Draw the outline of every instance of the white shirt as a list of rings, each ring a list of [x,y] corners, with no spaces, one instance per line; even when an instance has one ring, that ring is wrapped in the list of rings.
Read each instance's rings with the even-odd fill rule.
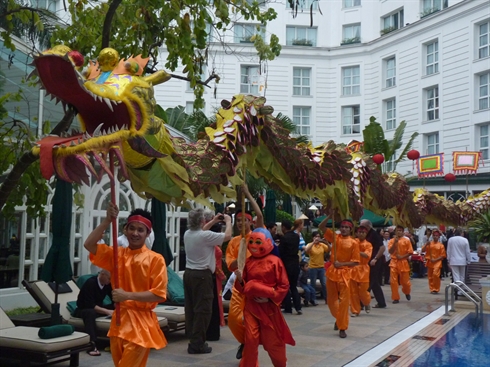
[[[470,250],[469,243],[467,239],[461,236],[453,236],[448,240],[447,251],[447,257],[449,265],[460,266],[468,265],[471,261],[471,255]]]
[[[184,235],[184,244],[186,255],[186,268],[190,269],[199,270],[210,269],[213,274],[216,268],[215,246],[221,246],[225,237],[225,233],[218,233],[207,230],[187,230]]]

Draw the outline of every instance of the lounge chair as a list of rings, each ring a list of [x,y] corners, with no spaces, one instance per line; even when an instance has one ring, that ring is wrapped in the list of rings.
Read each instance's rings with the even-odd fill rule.
[[[42,363],[44,365],[66,361],[70,360],[70,366],[75,367],[79,366],[79,353],[93,348],[89,335],[82,332],[75,332],[71,335],[48,339],[42,339],[38,336],[39,328],[26,326],[15,326],[2,309],[0,307],[0,355],[4,358],[19,360],[21,366],[28,366],[32,363]]]
[[[43,281],[38,281],[28,282],[24,280],[23,284],[45,313],[51,313],[51,307],[55,300],[55,294],[49,284]],[[71,280],[66,283],[70,291],[65,293],[58,293],[58,302],[60,305],[60,315],[67,323],[73,325],[78,330],[84,330],[83,319],[72,316],[67,306],[69,302],[72,302],[77,300],[79,289],[75,283]],[[105,337],[110,327],[111,318],[99,317],[96,321],[97,329],[101,337]],[[165,331],[168,327],[168,320],[164,317],[157,314],[160,327]]]

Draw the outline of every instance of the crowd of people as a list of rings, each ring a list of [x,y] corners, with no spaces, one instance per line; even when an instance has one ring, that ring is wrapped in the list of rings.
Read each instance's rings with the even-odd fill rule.
[[[450,231],[447,235],[438,229],[426,231],[419,245],[417,238],[400,225],[377,231],[369,220],[362,220],[356,228],[351,220],[343,219],[338,229],[326,228],[332,216],[329,212],[307,242],[303,236],[303,220],[282,221],[279,229],[276,223],[265,224],[260,208],[244,184],[243,191],[256,215],[238,208],[234,217],[204,209],[192,209],[188,215],[188,228],[183,237],[186,255],[186,265],[183,278],[185,298],[186,335],[189,340],[187,352],[191,354],[212,353],[212,348],[206,341],[220,340],[220,328],[225,325],[222,300],[229,300],[228,326],[238,343],[237,357],[242,367],[257,366],[259,344],[267,351],[274,366],[286,366],[286,344],[296,345],[285,319],[284,314],[302,315],[303,307],[318,306],[320,300],[325,302],[335,320],[333,328],[341,338],[346,338],[350,318],[359,316],[363,310],[368,313],[373,309],[387,308],[383,286],[390,285],[392,304],[401,303],[400,286],[406,301],[411,301],[411,255],[425,253],[429,292],[435,294],[440,292],[441,278],[451,272],[454,281],[463,280],[465,267],[471,260],[468,241],[460,230]],[[113,307],[102,306],[102,300],[107,294],[120,308],[120,322],[112,321],[109,333],[112,357],[116,366],[145,366],[150,348],[163,348],[167,343],[152,309],[166,299],[167,278],[165,261],[162,256],[150,250],[148,239],[152,231],[151,214],[140,209],[131,213],[124,228],[125,243],[117,248],[123,272],[118,287],[110,287],[110,275],[113,270],[113,250],[98,241],[118,213],[117,207],[111,203],[107,210],[107,217],[89,236],[85,243],[92,262],[104,270],[88,281],[80,293],[78,315],[83,318],[92,340],[95,339],[95,317],[114,314]],[[233,224],[240,234],[232,238]],[[93,356],[101,354],[95,349],[89,352]],[[231,275],[226,282],[225,271]],[[228,242],[225,251],[220,247]]]

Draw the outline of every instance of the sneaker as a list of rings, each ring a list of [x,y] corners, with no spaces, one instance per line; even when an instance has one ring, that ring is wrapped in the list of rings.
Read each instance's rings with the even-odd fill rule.
[[[209,344],[205,343],[204,344],[204,345],[198,349],[193,348],[189,345],[187,350],[189,354],[205,354],[210,353],[212,352],[212,348],[207,345]]]
[[[314,301],[310,301],[311,305],[314,306],[318,306],[319,304],[318,303]]]
[[[359,315],[359,313],[352,313],[351,316],[354,317],[358,317]]]
[[[411,299],[411,295],[410,294],[406,294],[406,298],[409,302]]]
[[[366,306],[365,307],[365,312],[369,314],[370,312],[371,307],[372,306],[368,305]]]
[[[399,302],[399,300],[395,300],[391,303],[396,304],[400,303]]]
[[[339,337],[342,338],[346,338],[347,336],[345,330],[340,330],[339,333]]]
[[[241,359],[242,357],[243,350],[244,348],[244,344],[240,344],[240,347],[239,345],[238,350],[236,355],[236,359]]]
[[[297,314],[298,315],[302,315],[303,313],[301,309],[300,310],[296,310]]]
[[[305,301],[303,307],[309,307],[309,304],[306,302]]]

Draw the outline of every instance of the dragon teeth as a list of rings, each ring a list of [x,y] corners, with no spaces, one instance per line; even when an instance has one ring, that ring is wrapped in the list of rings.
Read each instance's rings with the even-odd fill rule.
[[[103,100],[112,112],[114,112],[112,104],[110,99],[108,98],[103,98]]]

